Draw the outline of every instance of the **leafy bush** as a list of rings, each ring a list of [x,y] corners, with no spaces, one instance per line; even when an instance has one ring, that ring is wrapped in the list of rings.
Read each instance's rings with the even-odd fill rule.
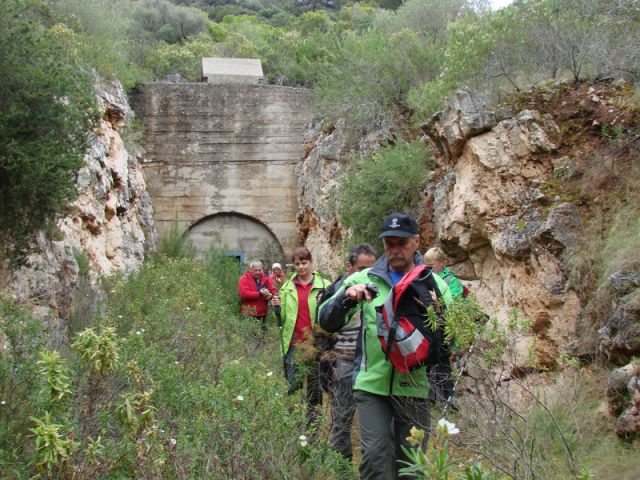
[[[172,44],[184,41],[191,36],[195,36],[205,31],[208,23],[206,14],[198,9],[180,5],[176,5],[167,0],[143,0],[133,13],[133,17],[140,28],[156,39]]]
[[[67,202],[74,196],[75,174],[81,164],[90,126],[95,113],[95,102],[91,94],[90,82],[85,72],[61,46],[55,36],[38,21],[47,11],[31,9],[22,2],[7,0],[0,3],[0,71],[4,72],[0,93],[0,231],[9,237],[18,251],[24,250],[34,229],[43,227],[46,221],[62,210]]]
[[[237,288],[234,284],[230,293],[215,277],[227,268],[211,262],[207,267],[188,259],[154,256],[131,278],[113,278],[106,281],[109,294],[104,316],[95,326],[75,336],[73,346],[77,356],[64,357],[56,352],[46,352],[36,323],[10,303],[1,304],[0,339],[8,339],[0,365],[0,469],[11,478],[29,478],[38,472],[51,478],[322,478],[353,477],[352,467],[328,447],[326,440],[302,441],[299,435],[306,435],[306,405],[301,393],[288,397],[274,324],[268,332],[267,342],[257,340],[260,326],[238,316],[237,305],[227,303]]]
[[[337,194],[337,209],[344,226],[350,229],[352,243],[378,243],[379,224],[384,215],[397,211],[412,210],[418,206],[420,189],[429,178],[429,172],[432,167],[430,150],[421,142],[414,142],[388,146],[380,149],[371,157],[362,156],[353,158],[342,176],[343,180],[340,185]]]

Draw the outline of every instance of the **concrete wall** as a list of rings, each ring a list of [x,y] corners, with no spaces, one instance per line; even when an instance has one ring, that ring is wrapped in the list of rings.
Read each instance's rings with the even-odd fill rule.
[[[289,255],[298,242],[296,223],[297,210],[295,166],[303,157],[303,133],[305,124],[310,120],[311,95],[309,90],[264,85],[216,85],[204,83],[186,84],[148,84],[132,97],[134,108],[145,126],[145,145],[148,162],[143,165],[148,190],[152,200],[156,226],[161,237],[176,218],[182,232],[193,228],[192,236],[200,250],[208,248],[207,240],[220,238],[232,243],[228,247],[233,250],[250,249],[244,253],[250,258],[256,254],[250,242],[241,241],[248,233],[247,217],[264,226],[261,234],[250,233],[256,245],[272,235],[278,240],[285,254]],[[223,213],[227,215],[225,220],[200,221]],[[235,215],[237,220],[229,221]]]

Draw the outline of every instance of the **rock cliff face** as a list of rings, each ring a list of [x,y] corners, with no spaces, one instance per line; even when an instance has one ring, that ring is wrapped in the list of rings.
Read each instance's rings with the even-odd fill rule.
[[[331,209],[331,200],[332,192],[338,184],[342,167],[352,152],[359,152],[363,154],[371,154],[390,133],[382,131],[370,134],[356,141],[347,137],[342,120],[333,128],[327,131],[321,131],[317,123],[309,124],[305,132],[305,159],[296,166],[298,209],[297,220],[302,242],[313,254],[315,266],[325,272],[329,272],[334,275],[344,267],[344,261],[342,257],[343,241],[347,232],[342,231],[339,217]]]
[[[421,223],[432,223],[435,229],[431,242],[442,245],[450,258],[451,269],[464,279],[478,282],[473,291],[487,312],[504,319],[514,307],[520,309],[522,315],[532,318],[536,337],[535,358],[540,367],[553,367],[558,356],[574,338],[581,303],[576,294],[567,289],[567,277],[563,262],[564,252],[575,245],[583,227],[575,205],[545,195],[540,187],[553,172],[556,147],[550,138],[558,129],[551,116],[524,109],[516,117],[506,118],[486,109],[482,102],[465,92],[458,92],[448,108],[433,117],[424,128],[439,150],[440,180],[431,185],[428,202],[434,207],[425,211]],[[531,339],[525,339],[520,347],[524,350],[529,348]]]
[[[85,164],[78,173],[76,182],[78,195],[68,207],[66,214],[56,220],[57,231],[50,236],[40,231],[35,238],[35,250],[28,258],[25,266],[4,274],[4,293],[11,295],[20,302],[32,305],[36,314],[48,322],[52,329],[52,343],[62,343],[68,320],[74,309],[74,295],[82,276],[88,285],[95,284],[98,277],[119,272],[131,272],[141,265],[145,252],[155,248],[156,236],[151,207],[141,169],[142,154],[133,154],[126,149],[119,131],[131,121],[132,114],[121,86],[115,84],[100,92],[98,100],[102,114],[94,131],[84,158]]]

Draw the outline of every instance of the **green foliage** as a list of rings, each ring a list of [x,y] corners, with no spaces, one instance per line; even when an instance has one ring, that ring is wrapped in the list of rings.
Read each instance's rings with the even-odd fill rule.
[[[47,10],[38,10],[23,2],[4,0],[0,5],[0,71],[4,72],[0,91],[0,229],[14,244],[15,249],[19,252],[24,250],[34,229],[42,228],[48,219],[59,213],[74,194],[75,174],[81,164],[91,122],[94,117],[94,104],[88,79],[84,71],[61,46],[57,39],[39,20]]]
[[[141,52],[145,51],[148,46],[133,34],[140,30],[128,13],[133,7],[130,0],[58,0],[51,5],[56,15],[57,24],[52,27],[51,32],[69,55],[73,56],[74,61],[88,70],[95,69],[102,78],[117,79],[127,88],[131,88],[139,82],[152,80],[150,73],[143,65]]]
[[[194,258],[196,252],[195,248],[190,240],[179,228],[177,221],[173,221],[169,229],[160,240],[158,252],[163,256],[170,258]]]
[[[171,44],[185,41],[189,37],[197,35],[207,30],[207,17],[202,11],[198,9],[175,4],[167,0],[143,0],[134,11],[133,16],[139,28],[154,38]]]
[[[417,207],[419,200],[419,190],[429,178],[429,172],[432,167],[430,150],[422,142],[402,143],[381,148],[371,157],[354,157],[342,176],[343,180],[339,187],[337,206],[343,225],[351,229],[351,243],[378,243],[379,223],[383,216],[394,211],[402,211]]]
[[[403,30],[389,37],[375,30],[369,30],[361,33],[351,32],[346,34],[339,46],[334,59],[321,73],[315,88],[315,106],[328,120],[333,121],[343,118],[348,129],[355,132],[367,131],[387,125],[390,120],[391,113],[403,105],[406,94],[412,85],[435,74],[430,52],[424,48],[422,38],[413,31]]]
[[[408,465],[400,469],[400,476],[428,480],[447,480],[451,479],[460,480],[498,480],[500,476],[494,471],[485,469],[479,461],[469,465],[457,461],[451,457],[449,446],[449,436],[460,434],[459,429],[452,423],[447,421],[443,418],[439,420],[435,430],[436,435],[424,449],[420,447],[425,435],[424,431],[412,428],[411,435],[407,440],[413,448],[402,448],[409,461],[402,462]]]
[[[45,348],[46,334],[39,322],[8,300],[0,300],[0,334],[4,347],[0,352],[0,469],[8,478],[29,478],[26,474],[28,459],[23,450],[23,446],[31,434],[32,423],[29,417],[42,415],[47,405],[47,399],[40,396],[41,386],[37,363],[38,353]]]
[[[50,399],[54,402],[61,402],[67,396],[71,394],[70,384],[68,372],[64,361],[58,351],[41,351],[40,358],[37,363],[40,375],[44,378],[49,388],[49,393]]]
[[[0,398],[4,402],[0,407],[0,469],[11,478],[29,478],[37,473],[50,478],[250,478],[354,478],[353,468],[328,446],[326,439],[301,445],[300,434],[310,435],[306,425],[306,405],[302,393],[287,396],[275,325],[269,327],[266,341],[257,341],[260,326],[239,317],[237,305],[228,303],[231,294],[217,280],[222,277],[218,263],[204,266],[189,259],[154,256],[135,274],[128,278],[113,278],[107,281],[109,297],[98,326],[75,336],[73,346],[79,357],[73,357],[64,369],[57,354],[50,353],[46,362],[36,365],[37,353],[44,350],[22,312],[10,303],[3,304],[0,331],[9,339],[8,348],[0,352]],[[50,394],[41,395],[43,385],[50,390],[48,378],[53,376],[54,393],[66,390],[63,403],[51,410]],[[38,368],[46,370],[47,380],[38,376]],[[238,270],[231,288],[235,295]],[[322,416],[317,428],[325,429]]]
[[[75,340],[72,345],[73,349],[77,352],[84,364],[93,376],[100,378],[109,373],[118,366],[119,354],[119,347],[117,338],[115,328],[110,326],[103,326],[99,334],[94,328],[88,328],[82,332],[78,333]]]
[[[36,455],[34,463],[40,473],[57,478],[73,478],[71,464],[72,460],[71,456],[74,450],[78,447],[78,443],[63,434],[64,426],[58,424],[52,423],[51,415],[47,412],[42,420],[35,418],[31,418],[36,425],[31,431],[34,435],[35,439],[35,451]]]

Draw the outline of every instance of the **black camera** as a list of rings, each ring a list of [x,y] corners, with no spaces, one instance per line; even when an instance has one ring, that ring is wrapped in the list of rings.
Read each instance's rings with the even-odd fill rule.
[[[372,297],[372,298],[376,298],[379,294],[379,289],[377,284],[370,282],[368,282],[365,286],[366,290],[368,290]]]

